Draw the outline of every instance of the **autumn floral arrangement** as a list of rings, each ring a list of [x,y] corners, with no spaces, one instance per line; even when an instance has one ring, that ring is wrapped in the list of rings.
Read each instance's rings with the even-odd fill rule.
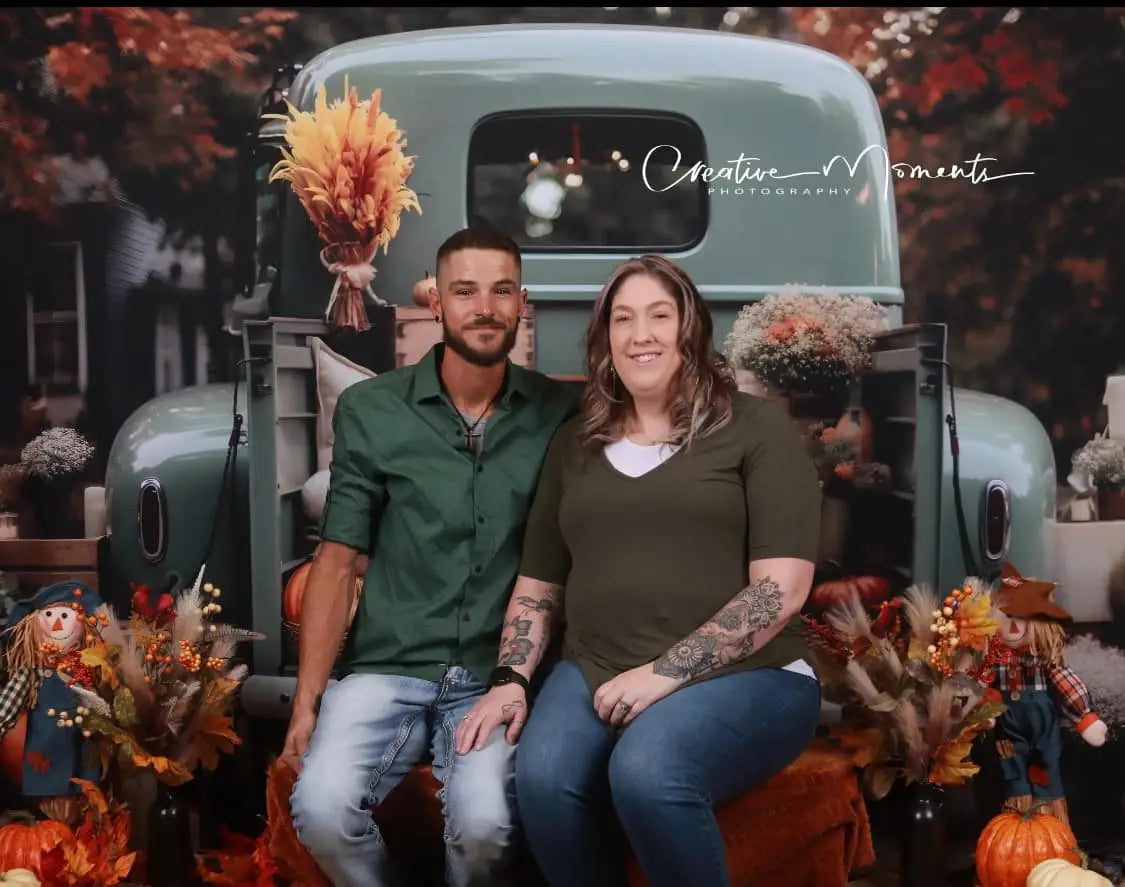
[[[1103,520],[1112,519],[1125,519],[1125,444],[1104,434],[1098,434],[1072,455],[1072,471],[1067,480],[1080,500],[1096,500],[1098,517]]]
[[[823,679],[825,698],[842,706],[843,719],[835,735],[857,752],[857,759],[864,767],[868,791],[876,798],[884,796],[900,777],[908,784],[927,783],[943,786],[962,784],[979,770],[970,760],[972,741],[990,727],[1005,708],[988,686],[992,672],[1002,656],[1002,645],[997,638],[998,624],[992,617],[991,586],[972,576],[942,599],[922,585],[913,585],[902,594],[867,610],[856,594],[828,610],[821,619],[805,615],[806,632]]]
[[[376,273],[372,263],[379,248],[385,249],[399,231],[401,212],[412,208],[421,212],[416,193],[405,185],[416,159],[405,154],[406,141],[395,120],[381,109],[381,90],[375,90],[370,100],[360,101],[354,88],[344,82],[345,99],[328,103],[325,85],[320,85],[313,112],[302,112],[289,104],[289,115],[266,115],[286,122],[285,136],[288,148],[270,173],[270,181],[287,180],[325,243],[320,261],[336,278],[325,315],[332,327],[360,331],[370,327],[363,300],[365,293],[376,299],[370,285]]]
[[[102,629],[102,642],[83,651],[82,660],[96,675],[94,691],[74,687],[84,710],[83,730],[101,737],[102,762],[106,767],[114,760],[126,771],[149,770],[164,784],[181,785],[192,779],[199,765],[211,770],[218,766],[220,752],[231,753],[240,740],[232,728],[231,711],[234,695],[247,672],[245,665],[232,665],[231,660],[240,641],[262,639],[263,635],[212,620],[222,610],[220,589],[203,581],[202,569],[193,586],[176,594],[154,594],[147,586],[134,586],[130,618],[122,623],[112,619]]]
[[[835,393],[846,389],[869,364],[876,333],[888,328],[888,317],[884,309],[869,298],[830,293],[805,293],[790,287],[742,308],[725,342],[726,354],[733,367],[750,372],[761,383],[788,395]]]

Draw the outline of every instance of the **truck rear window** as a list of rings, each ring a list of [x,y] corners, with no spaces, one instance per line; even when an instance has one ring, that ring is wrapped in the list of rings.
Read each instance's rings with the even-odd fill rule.
[[[539,111],[501,114],[484,119],[475,129],[469,147],[468,212],[470,223],[487,223],[504,230],[526,251],[650,250],[666,252],[690,248],[701,240],[706,230],[708,184],[687,174],[693,163],[706,157],[701,132],[692,122],[680,117],[628,111],[592,113]],[[675,169],[675,151],[653,148],[676,145],[683,158]]]

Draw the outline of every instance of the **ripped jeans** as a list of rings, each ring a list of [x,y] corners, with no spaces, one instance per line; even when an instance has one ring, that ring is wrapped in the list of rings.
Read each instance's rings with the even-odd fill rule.
[[[398,883],[393,863],[369,807],[381,803],[428,750],[433,755],[433,774],[443,786],[441,793],[445,817],[446,880],[449,887],[479,887],[509,883],[514,823],[514,748],[504,737],[504,727],[496,728],[485,747],[460,756],[454,746],[454,734],[461,719],[486,691],[465,668],[450,667],[440,684],[416,678],[377,674],[352,674],[328,686],[290,803],[296,834],[332,883],[338,887],[389,887]]]

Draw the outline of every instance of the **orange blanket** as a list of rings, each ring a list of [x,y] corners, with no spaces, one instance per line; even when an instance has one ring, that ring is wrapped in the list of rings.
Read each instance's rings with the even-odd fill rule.
[[[732,887],[846,887],[853,872],[874,864],[875,856],[867,811],[851,754],[816,741],[794,763],[759,788],[721,807],[716,813],[726,848]],[[630,858],[629,887],[647,887],[648,882],[634,860]]]
[[[816,741],[796,762],[758,789],[720,808],[717,815],[725,841],[733,887],[846,887],[852,872],[874,864],[875,858],[867,812],[851,755]],[[382,805],[372,811],[391,850],[406,863],[441,850],[442,812],[435,795],[438,785],[428,766],[415,767]],[[289,767],[276,761],[271,765],[267,790],[269,849],[282,874],[303,887],[328,887],[328,883],[296,839],[289,813],[288,800],[295,778]],[[647,887],[647,880],[630,854],[628,887]]]

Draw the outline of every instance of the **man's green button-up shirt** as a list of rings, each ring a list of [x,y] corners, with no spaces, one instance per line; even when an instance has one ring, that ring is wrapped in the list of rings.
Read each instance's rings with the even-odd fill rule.
[[[358,609],[350,631],[345,664],[352,671],[388,673],[440,682],[448,666],[462,665],[484,684],[497,659],[503,619],[520,561],[523,530],[546,450],[558,426],[578,410],[578,396],[563,383],[508,362],[504,389],[473,453],[466,444],[464,424],[441,388],[438,372],[444,345],[436,345],[419,363],[353,384],[340,394],[333,419],[334,443],[329,489],[321,524],[321,539],[341,543],[371,555]]]

